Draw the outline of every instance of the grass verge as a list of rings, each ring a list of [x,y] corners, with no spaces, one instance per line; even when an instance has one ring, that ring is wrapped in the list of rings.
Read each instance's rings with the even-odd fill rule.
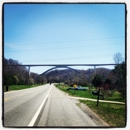
[[[86,91],[72,90],[68,90],[66,89],[70,87],[63,84],[61,85],[57,84],[56,87],[65,92],[72,96],[82,97],[87,98],[97,99],[97,96],[92,94],[91,91],[87,90]],[[125,102],[125,99],[122,99],[122,97],[120,93],[115,91],[112,97],[108,97],[107,101],[108,100],[120,102]],[[101,101],[102,99],[102,97],[100,96]]]
[[[92,110],[102,119],[106,122],[112,127],[125,127],[126,125],[126,116],[125,118],[126,114],[125,105],[115,104],[106,103],[102,103],[100,102],[98,107],[97,107],[95,102],[83,100],[79,100],[80,102],[85,104]]]
[[[92,95],[88,90],[84,91],[74,90],[68,90],[66,89],[70,87],[69,86],[61,85],[56,85],[56,87],[65,92],[72,96],[82,97],[86,98],[90,98],[97,99],[97,96]]]

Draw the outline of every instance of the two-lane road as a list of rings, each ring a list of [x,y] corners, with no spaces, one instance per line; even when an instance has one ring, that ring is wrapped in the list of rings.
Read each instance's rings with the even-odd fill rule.
[[[48,84],[37,87],[28,89],[27,89],[15,91],[9,92],[5,92],[4,95],[4,126],[13,126],[27,127],[30,122],[32,119],[34,115],[40,106],[46,96],[51,88],[51,85]]]
[[[32,126],[39,127],[95,127],[102,126],[102,124],[97,124],[92,118],[82,111],[75,101],[71,99],[64,93],[58,89],[52,84],[47,84],[45,85],[29,89],[22,90],[9,92],[5,92],[4,95],[4,126],[7,127],[34,127]]]

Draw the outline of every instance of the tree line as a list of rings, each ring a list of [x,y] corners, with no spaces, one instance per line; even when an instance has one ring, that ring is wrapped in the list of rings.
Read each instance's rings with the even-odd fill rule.
[[[27,85],[38,84],[42,84],[46,83],[46,79],[45,76],[41,76],[38,78],[37,78],[39,74],[31,72],[30,71],[30,76],[28,72],[28,67],[24,66],[19,66],[23,64],[19,63],[19,61],[11,59],[8,59],[4,58],[3,61],[3,83],[6,87],[7,92],[8,90],[10,85]],[[10,66],[12,65],[17,65],[15,66]]]

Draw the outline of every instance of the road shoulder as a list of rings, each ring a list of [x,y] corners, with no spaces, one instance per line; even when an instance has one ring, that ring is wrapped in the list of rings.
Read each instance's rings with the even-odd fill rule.
[[[86,114],[99,126],[103,126],[107,127],[108,126],[109,128],[109,124],[108,124],[103,120],[95,113],[86,105],[80,102],[76,99],[72,99],[81,110]],[[77,101],[74,101],[75,100]]]

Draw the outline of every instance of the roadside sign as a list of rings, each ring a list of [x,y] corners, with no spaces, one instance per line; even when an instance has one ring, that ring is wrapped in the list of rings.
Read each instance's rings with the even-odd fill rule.
[[[77,88],[77,84],[74,84],[73,87],[76,88]]]

